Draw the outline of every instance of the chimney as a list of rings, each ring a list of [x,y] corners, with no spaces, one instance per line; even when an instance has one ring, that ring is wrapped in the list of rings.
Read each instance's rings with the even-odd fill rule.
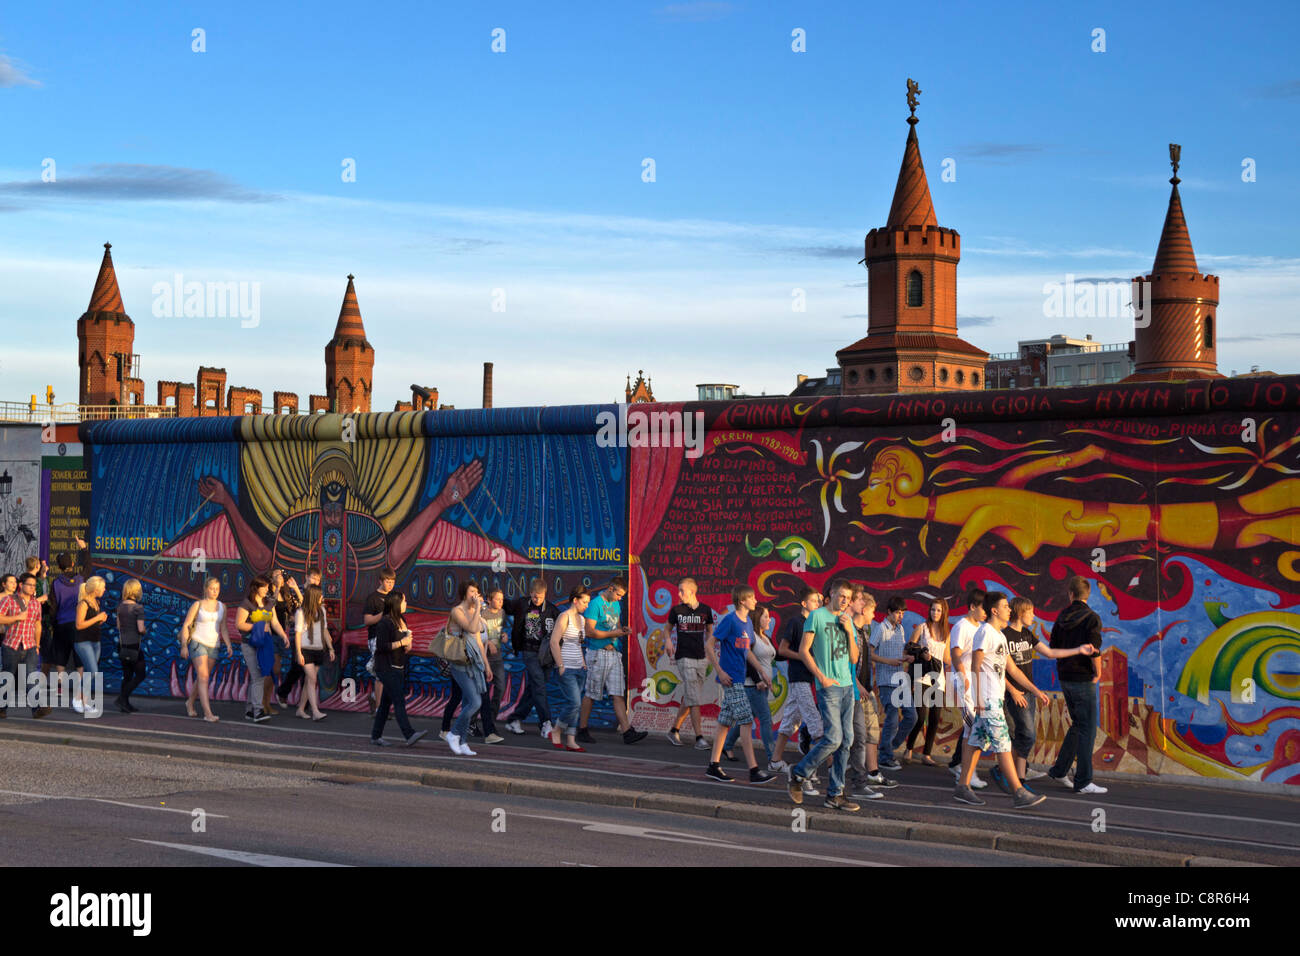
[[[493,406],[493,362],[485,362],[483,373],[483,396],[482,407],[490,410]]]

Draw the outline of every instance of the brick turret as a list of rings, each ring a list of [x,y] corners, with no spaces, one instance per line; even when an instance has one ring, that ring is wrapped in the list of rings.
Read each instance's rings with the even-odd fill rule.
[[[370,412],[373,378],[374,350],[366,338],[354,286],[354,276],[349,274],[345,294],[333,337],[325,349],[326,375],[326,391],[330,410],[341,413]]]
[[[844,394],[886,394],[895,392],[982,389],[988,353],[958,338],[956,306],[956,271],[960,256],[960,234],[938,224],[922,162],[916,130],[917,119],[913,112],[895,193],[886,225],[866,234],[864,259],[869,275],[869,326],[867,336],[836,353],[841,367]],[[915,110],[915,85],[909,79],[909,105]]]
[[[125,311],[115,274],[109,243],[105,243],[103,258],[87,311],[77,321],[79,351],[79,405],[111,405],[130,401],[127,393],[137,394],[143,390],[143,383],[133,377],[134,324]]]
[[[1219,278],[1200,273],[1190,239],[1178,189],[1181,180],[1177,176],[1181,147],[1171,143],[1170,154],[1173,171],[1168,209],[1151,274],[1134,278],[1135,338],[1135,371],[1126,381],[1180,380],[1222,377],[1217,368],[1217,308],[1219,301]]]

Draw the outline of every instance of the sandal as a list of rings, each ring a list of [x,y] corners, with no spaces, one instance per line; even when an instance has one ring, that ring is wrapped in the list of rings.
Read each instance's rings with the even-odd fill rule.
[[[308,714],[300,710],[295,712],[295,716],[301,719],[312,719]]]
[[[215,715],[208,715],[203,718],[207,722],[217,722],[221,719]]]
[[[315,716],[310,719],[314,722],[319,722],[324,720],[328,717],[328,713],[322,713],[318,716]]]
[[[938,763],[934,760],[927,754],[922,757],[921,761],[924,765],[929,766],[938,766]]]
[[[586,752],[585,748],[579,745],[575,745],[571,746],[565,743],[564,748],[565,750],[571,752],[585,753]]]

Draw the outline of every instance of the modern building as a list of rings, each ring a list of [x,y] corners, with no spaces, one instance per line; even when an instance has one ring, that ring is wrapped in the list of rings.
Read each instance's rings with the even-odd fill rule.
[[[696,384],[698,401],[725,401],[734,399],[738,397],[742,397],[739,393],[739,386],[732,384],[712,383]]]
[[[843,395],[983,389],[988,353],[958,337],[956,272],[960,254],[960,234],[938,224],[921,158],[916,129],[916,84],[908,80],[909,132],[887,224],[866,234],[864,262],[868,272],[868,335],[836,352],[843,377]]]
[[[797,375],[797,382],[796,387],[789,395],[796,397],[801,396],[838,395],[842,394],[842,370],[838,367],[827,368],[825,376],[813,377],[802,374]]]
[[[1020,389],[1056,386],[1072,386],[1117,383],[1133,372],[1133,343],[1104,344],[1093,340],[1090,334],[1081,339],[1059,334],[1045,339],[1019,341],[1017,352],[991,354],[986,373],[987,389]]]

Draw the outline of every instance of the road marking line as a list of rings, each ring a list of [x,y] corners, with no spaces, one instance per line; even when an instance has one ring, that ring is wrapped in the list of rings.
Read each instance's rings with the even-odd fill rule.
[[[49,800],[72,800],[94,802],[140,809],[179,813],[189,816],[193,816],[193,811],[180,808],[137,804],[105,798],[99,798],[79,796],[46,794],[0,789],[0,794],[28,797]],[[226,815],[204,812],[206,817],[217,819],[227,819]]]
[[[588,832],[627,836],[658,841],[688,844],[702,847],[781,856],[866,867],[891,868],[895,865],[876,862],[740,844],[668,830],[660,830],[648,827],[596,822],[564,817],[508,811],[508,817],[518,817],[576,824]]]
[[[150,840],[132,839],[136,842],[221,858],[243,863],[253,866],[270,867],[349,867],[349,864],[342,864],[233,850],[211,847],[204,847]]]

